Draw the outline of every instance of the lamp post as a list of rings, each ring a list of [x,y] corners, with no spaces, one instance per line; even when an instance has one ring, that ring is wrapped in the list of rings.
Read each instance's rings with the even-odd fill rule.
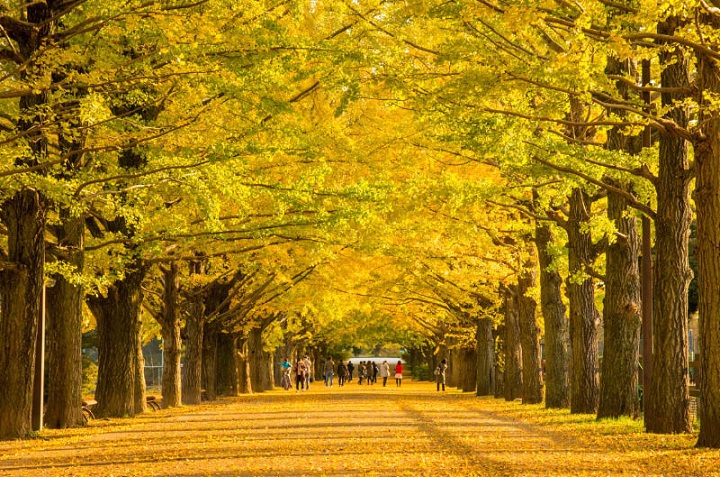
[[[43,284],[41,299],[41,309],[38,326],[36,346],[33,394],[32,419],[32,427],[34,431],[38,431],[42,430],[44,423],[43,419],[44,415],[44,368],[45,346],[46,305],[46,284]]]

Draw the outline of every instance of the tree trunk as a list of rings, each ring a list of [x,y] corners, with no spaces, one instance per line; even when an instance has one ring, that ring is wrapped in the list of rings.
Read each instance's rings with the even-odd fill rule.
[[[478,396],[482,396],[493,395],[495,386],[495,345],[493,333],[493,321],[489,318],[481,318],[478,323],[476,336],[477,358],[477,388],[476,392]]]
[[[688,245],[689,231],[693,213],[690,203],[689,190],[691,176],[688,171],[689,162],[687,142],[681,138],[661,131],[659,145],[659,161],[657,185],[657,204],[655,252],[656,256],[653,290],[653,331],[654,335],[653,372],[651,384],[647,394],[645,413],[645,426],[648,432],[663,433],[692,432],[689,409],[688,342],[688,289],[692,276],[688,261],[689,251]],[[665,87],[690,88],[688,75],[689,63],[681,48],[661,49],[660,62],[665,66],[661,75],[661,84]],[[682,107],[673,107],[674,102],[683,100],[681,95],[662,92],[661,99],[664,107],[672,108],[666,116],[681,127],[688,127],[687,114]],[[671,19],[657,27],[660,34],[673,35],[677,20]]]
[[[544,321],[545,335],[545,374],[546,394],[545,399],[547,408],[567,408],[570,404],[569,372],[568,368],[569,356],[567,344],[568,340],[568,324],[565,306],[561,295],[562,279],[557,270],[552,267],[553,259],[548,250],[550,245],[554,240],[553,231],[549,225],[538,223],[536,229],[536,243],[540,268],[540,286],[541,308]]]
[[[705,141],[697,145],[695,154],[698,170],[696,181],[695,201],[697,206],[697,236],[700,333],[700,400],[698,408],[700,431],[697,443],[698,447],[720,448],[720,294],[718,288],[720,281],[720,211],[720,119],[712,103],[713,96],[703,96],[704,100],[700,122],[703,126]],[[720,93],[720,70],[715,60],[701,55],[699,65],[701,89],[712,92],[715,97]],[[710,24],[717,30],[720,26],[718,19],[711,15],[704,15],[704,21]]]
[[[202,345],[204,338],[205,308],[201,300],[196,298],[190,304],[185,326],[186,343],[185,358],[185,372],[182,378],[182,403],[190,405],[197,405],[201,403],[202,397]]]
[[[275,386],[273,376],[273,369],[277,367],[273,354],[263,350],[264,358],[264,366],[262,369],[262,380],[263,388],[267,391],[273,390]]]
[[[141,284],[146,272],[144,266],[136,269],[126,269],[125,279],[114,282],[108,289],[107,296],[88,296],[86,302],[97,320],[98,340],[98,359],[99,363],[97,388],[95,396],[98,403],[94,411],[97,417],[113,417],[134,416],[136,412],[136,392],[140,390],[138,379],[138,349],[140,345],[139,328],[138,324],[143,296]]]
[[[219,395],[230,396],[238,396],[238,375],[236,354],[237,350],[237,341],[236,337],[228,333],[222,332],[218,334],[217,345],[217,391]]]
[[[639,417],[638,368],[640,329],[641,322],[640,311],[641,302],[639,264],[640,241],[637,230],[636,219],[628,211],[627,201],[618,194],[610,192],[608,196],[608,218],[613,221],[620,236],[606,250],[606,268],[603,330],[604,328],[604,346],[598,418],[616,418],[624,415],[635,418]],[[615,187],[632,192],[631,188],[607,177],[605,182]]]
[[[135,414],[139,414],[145,412],[147,407],[146,394],[145,366],[145,362],[142,350],[142,323],[139,312],[138,314],[136,324],[136,331],[137,341],[135,367],[135,379],[134,406]]]
[[[519,328],[522,351],[522,404],[536,404],[542,402],[542,381],[540,359],[540,331],[537,321],[536,310],[537,304],[534,298],[528,294],[535,285],[536,279],[536,263],[532,259],[523,271],[518,280],[517,295]]]
[[[505,347],[504,386],[504,396],[506,401],[512,401],[522,396],[522,352],[520,338],[519,315],[517,295],[517,286],[511,285],[505,289],[505,335],[504,339]]]
[[[458,348],[449,349],[447,354],[448,358],[448,371],[446,374],[447,381],[447,385],[453,387],[461,387],[460,383],[460,373],[462,368],[460,364],[460,354]]]
[[[50,428],[65,428],[83,426],[82,405],[82,332],[84,291],[83,287],[72,283],[63,275],[54,275],[55,284],[47,289],[46,295],[48,348],[47,365],[47,403],[45,415],[45,425]],[[82,273],[84,266],[84,244],[83,240],[84,222],[81,218],[71,219],[66,212],[62,212],[62,224],[55,229],[58,242],[63,244],[64,254],[58,257],[75,267],[74,273]]]
[[[218,333],[217,329],[213,326],[206,328],[204,333],[202,349],[202,383],[207,401],[215,401],[217,398],[217,355]]]
[[[590,217],[590,202],[583,190],[575,188],[570,195],[570,213],[567,226],[569,249],[568,259],[570,276],[567,281],[567,289],[570,305],[570,333],[572,352],[571,413],[596,413],[599,393],[598,360],[598,340],[597,336],[598,316],[594,301],[594,282],[585,269],[593,264],[593,246],[589,232],[583,231],[583,226],[587,224]]]
[[[271,391],[274,387],[273,373],[274,363],[274,355],[263,348],[261,348],[261,354],[259,362],[258,373],[257,379],[260,386],[263,391]]]
[[[253,392],[262,392],[267,390],[267,384],[265,375],[266,371],[267,362],[263,348],[262,333],[262,329],[257,327],[250,330],[247,342],[248,358],[252,388]]]
[[[252,394],[253,392],[249,355],[247,339],[238,338],[238,350],[236,354],[237,360],[237,366],[239,378],[239,392],[242,394]],[[299,355],[298,353],[297,360],[301,359],[300,353]]]
[[[44,230],[46,214],[45,205],[38,191],[23,188],[3,204],[0,213],[7,235],[7,253],[10,266],[0,271],[0,333],[3,343],[0,347],[0,431],[0,439],[25,438],[32,432],[32,402],[35,365],[36,345],[38,338],[38,321],[41,311],[41,300],[44,277]]]
[[[276,356],[275,363],[280,363],[284,360],[294,364],[295,362],[293,357],[296,353],[296,346],[292,341],[292,336],[293,335],[284,330],[284,343],[282,347],[278,348],[275,355]],[[280,386],[281,384],[281,380],[282,368],[279,366],[274,366],[275,385]],[[285,330],[285,325],[283,325],[283,329]]]
[[[497,348],[498,354],[495,361],[495,384],[494,397],[499,398],[504,397],[504,386],[505,382],[504,373],[507,351],[505,341],[506,332],[505,331],[505,325],[501,323],[493,334],[495,339],[497,340]]]
[[[477,353],[475,348],[464,347],[459,349],[460,373],[460,381],[458,385],[462,390],[464,392],[475,392],[477,383]]]
[[[33,406],[42,404],[33,402],[33,389],[36,384],[40,390],[42,383],[36,383],[35,372],[38,341],[42,344],[43,335],[39,320],[42,312],[41,303],[44,280],[45,245],[44,240],[47,206],[39,191],[25,186],[0,205],[0,219],[4,226],[3,234],[7,236],[7,262],[0,270],[0,396],[0,439],[25,438],[33,431]],[[18,102],[17,138],[23,138],[32,154],[30,158],[16,158],[16,165],[35,166],[48,157],[48,141],[45,135],[48,116],[48,91],[37,93],[23,94]],[[50,36],[55,33],[56,4],[48,3],[30,3],[17,7],[21,13],[23,33],[12,48],[18,51],[21,58],[36,58]],[[27,84],[32,84],[44,77],[50,77],[50,67],[42,62],[28,60],[28,64],[17,68],[18,77]],[[7,32],[3,28],[7,46],[11,42]],[[36,181],[32,176],[26,176],[30,184]]]
[[[162,399],[164,408],[181,406],[182,402],[181,356],[182,344],[180,320],[179,291],[179,267],[177,262],[172,262],[167,269],[163,269],[164,279],[163,311],[160,322],[163,341]]]

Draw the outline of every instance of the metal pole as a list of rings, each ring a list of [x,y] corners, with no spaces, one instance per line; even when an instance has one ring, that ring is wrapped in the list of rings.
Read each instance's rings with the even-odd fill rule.
[[[43,284],[41,299],[41,311],[39,319],[36,346],[35,367],[33,391],[32,426],[34,431],[40,431],[44,426],[44,367],[45,345],[46,302],[46,286]]]

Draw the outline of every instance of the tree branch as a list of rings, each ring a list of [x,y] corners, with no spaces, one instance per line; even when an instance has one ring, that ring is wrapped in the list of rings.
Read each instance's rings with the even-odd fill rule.
[[[486,200],[486,202],[497,206],[503,208],[509,209],[513,209],[518,211],[529,218],[539,221],[543,221],[556,222],[556,220],[547,216],[538,215],[519,205],[515,204],[505,204],[491,200]]]
[[[612,8],[628,13],[637,13],[637,9],[628,6],[628,5],[608,0],[597,0],[602,4]]]
[[[720,8],[715,7],[707,3],[706,0],[700,0],[700,4],[703,8],[706,11],[710,14],[717,17],[720,17]]]
[[[188,165],[168,166],[150,170],[141,173],[131,174],[122,174],[88,181],[78,186],[73,195],[74,198],[78,199],[81,192],[90,185],[118,180],[123,180],[134,179],[154,174],[171,170],[186,169],[196,168],[209,163],[209,159]]]
[[[37,34],[39,30],[36,24],[14,18],[3,14],[0,18],[0,27],[8,38],[18,43],[26,43],[33,35]]]
[[[646,205],[639,202],[635,197],[635,196],[624,190],[609,185],[577,170],[556,165],[537,156],[533,156],[533,160],[534,160],[555,170],[577,176],[596,186],[620,195],[627,200],[630,206],[644,213],[654,221],[656,217],[656,212]]]

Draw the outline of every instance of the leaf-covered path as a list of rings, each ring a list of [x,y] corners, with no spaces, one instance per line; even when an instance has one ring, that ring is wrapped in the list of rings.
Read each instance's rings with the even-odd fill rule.
[[[529,419],[556,415],[543,410],[452,391],[442,394],[434,392],[434,384],[407,383],[401,388],[351,385],[329,389],[316,382],[310,392],[280,391],[228,399],[202,406],[148,413],[137,418],[108,421],[98,420],[85,430],[45,431],[38,440],[0,443],[0,476],[205,476],[439,476],[672,475],[717,475],[718,451],[695,451],[689,438],[652,436],[634,432],[616,432],[612,426],[597,425],[602,431],[590,436],[582,429],[592,418],[564,416],[559,423],[532,423],[514,418],[530,411]]]

